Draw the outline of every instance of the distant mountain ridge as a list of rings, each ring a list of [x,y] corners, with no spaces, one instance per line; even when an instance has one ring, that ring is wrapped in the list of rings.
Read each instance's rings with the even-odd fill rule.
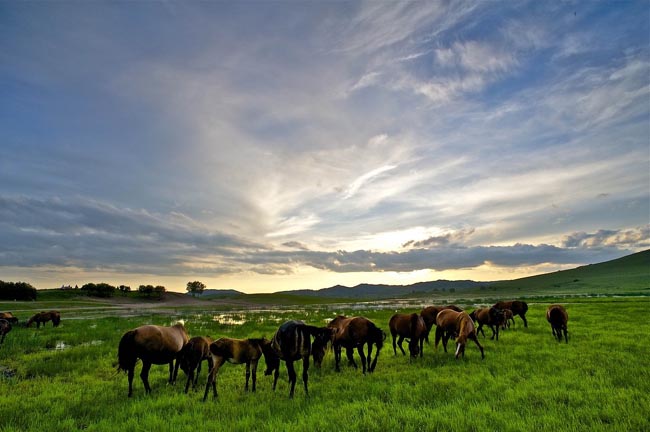
[[[400,297],[408,295],[426,293],[438,291],[454,291],[475,288],[489,284],[489,282],[477,282],[469,280],[452,281],[448,280],[435,280],[437,281],[422,282],[406,285],[366,284],[361,284],[351,287],[340,285],[316,290],[302,289],[304,290],[281,291],[276,294],[282,294],[321,297],[336,298],[365,299],[370,298],[374,299]]]

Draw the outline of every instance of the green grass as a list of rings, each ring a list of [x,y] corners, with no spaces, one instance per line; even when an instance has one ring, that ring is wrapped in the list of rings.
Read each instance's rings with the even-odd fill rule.
[[[128,318],[112,317],[85,318],[84,314],[63,320],[59,328],[14,328],[0,348],[0,431],[68,431],[72,430],[113,431],[280,430],[284,431],[379,430],[456,430],[467,431],[648,430],[650,414],[650,373],[645,365],[650,355],[646,337],[650,329],[646,319],[650,298],[599,298],[565,301],[569,316],[569,344],[555,342],[543,314],[551,300],[530,304],[528,329],[518,317],[516,327],[502,333],[498,342],[480,337],[487,357],[482,361],[476,346],[468,345],[465,358],[457,362],[450,354],[425,345],[424,357],[413,361],[401,355],[394,356],[389,335],[374,373],[366,376],[343,363],[341,373],[334,372],[334,356],[328,352],[321,370],[310,368],[310,397],[305,397],[300,378],[301,366],[297,366],[299,379],[294,400],[288,398],[287,370],[283,364],[277,390],[271,391],[272,378],[263,376],[264,362],[259,363],[257,393],[244,393],[244,366],[225,364],[218,375],[219,398],[201,402],[206,371],[202,371],[198,391],[183,394],[185,376],[181,372],[176,386],[166,385],[167,367],[153,366],[150,377],[153,393],[145,396],[137,367],[133,398],[127,399],[127,376],[115,373],[116,347],[123,332],[144,323],[167,324],[184,317],[189,334],[237,337],[270,336],[284,319],[297,318],[320,326],[339,312],[368,316],[388,333],[387,322],[395,310],[345,310],[343,305],[310,306],[293,309],[261,312],[237,312],[189,309],[166,315],[155,313]],[[233,320],[245,321],[243,325],[226,324]]]

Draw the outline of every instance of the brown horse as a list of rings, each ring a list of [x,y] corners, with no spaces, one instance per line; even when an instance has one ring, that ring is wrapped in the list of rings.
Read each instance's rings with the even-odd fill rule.
[[[478,324],[477,333],[481,332],[485,338],[483,327],[486,324],[492,331],[492,339],[496,338],[497,342],[499,335],[499,329],[505,322],[503,310],[492,307],[475,309],[469,316]]]
[[[462,309],[455,305],[446,305],[444,306],[428,306],[422,309],[420,315],[424,321],[427,329],[425,339],[428,344],[429,340],[428,337],[432,327],[436,324],[436,317],[438,313],[442,310],[450,309],[461,313]]]
[[[458,312],[451,310],[444,310],[437,314],[436,323],[436,330],[435,345],[437,350],[440,339],[442,338],[445,352],[447,352],[447,342],[450,337],[455,336],[457,345],[455,356],[457,360],[461,354],[464,358],[465,346],[468,339],[474,340],[481,353],[482,359],[484,358],[484,351],[478,340],[473,322],[469,315],[465,312]]]
[[[352,354],[355,347],[361,359],[363,375],[367,372],[372,373],[375,369],[379,354],[387,335],[371,321],[364,317],[353,317],[349,318],[339,315],[330,322],[327,327],[332,329],[332,344],[335,355],[335,370],[340,372],[339,365],[341,358],[342,347],[346,349],[346,355],[350,364],[356,369],[357,365]],[[373,343],[376,347],[376,353],[373,361],[372,357]],[[364,351],[364,345],[368,345],[368,354],[367,359]]]
[[[11,323],[11,324],[15,324],[18,323],[18,318],[14,316],[12,312],[0,312],[0,319],[3,319]]]
[[[503,330],[507,329],[505,328],[510,328],[511,324],[511,321],[513,326],[515,325],[514,315],[510,309],[503,309],[504,317],[504,321],[502,327]]]
[[[12,330],[12,326],[10,322],[8,320],[4,319],[0,319],[0,333],[1,337],[0,342],[1,345],[4,341],[6,334],[8,333]]]
[[[568,315],[566,309],[561,305],[557,304],[553,304],[548,307],[546,314],[547,321],[550,323],[552,330],[553,336],[557,338],[560,343],[562,339],[562,332],[564,335],[565,343],[568,343],[567,326],[568,319]]]
[[[527,326],[527,320],[525,316],[528,309],[528,306],[526,302],[514,300],[515,301],[499,301],[492,306],[498,309],[508,309],[512,311],[513,316],[519,315],[523,321],[526,328]]]
[[[265,376],[274,373],[273,391],[275,390],[279,374],[280,360],[284,360],[286,364],[290,383],[290,392],[289,397],[293,398],[297,378],[293,363],[294,361],[302,359],[303,363],[302,375],[305,392],[308,396],[308,380],[309,356],[313,354],[315,361],[322,362],[328,343],[332,336],[332,330],[328,328],[323,328],[307,325],[302,321],[296,320],[290,320],[280,326],[272,338],[270,343],[262,346],[263,352],[267,366]],[[314,339],[313,345],[311,339],[312,335]]]
[[[227,361],[233,364],[246,364],[246,374],[245,391],[248,391],[249,381],[252,368],[252,391],[255,392],[256,388],[256,373],[259,359],[263,356],[263,347],[269,345],[269,341],[263,338],[257,339],[235,339],[223,337],[211,343],[209,349],[213,358],[213,365],[210,371],[206,385],[203,401],[207,399],[208,393],[211,386],[213,390],[213,396],[217,398],[216,382],[216,378],[219,368]]]
[[[428,330],[422,317],[416,313],[411,314],[396,314],[391,317],[389,323],[389,327],[392,338],[394,353],[396,356],[396,344],[400,348],[401,352],[406,355],[401,343],[406,339],[409,339],[409,350],[411,357],[423,356],[423,343]],[[397,335],[400,339],[396,343]]]
[[[213,340],[208,337],[197,336],[190,339],[187,344],[183,347],[178,357],[178,362],[180,362],[180,368],[187,376],[187,380],[184,393],[188,393],[190,382],[195,389],[201,369],[201,365],[204,360],[208,361],[209,372],[213,366],[213,358],[211,353],[209,347]]]
[[[42,323],[44,327],[47,322],[51,320],[53,324],[53,327],[58,327],[61,319],[60,312],[52,310],[53,311],[41,312],[34,314],[27,322],[25,326],[30,327],[33,322],[36,322],[38,329]]]
[[[170,327],[151,325],[145,325],[126,332],[120,340],[118,348],[118,371],[127,371],[129,388],[128,397],[132,396],[132,384],[136,362],[140,358],[143,364],[140,376],[144,385],[146,393],[151,393],[151,388],[148,381],[149,370],[152,364],[169,364],[169,383],[173,383],[176,378],[179,366],[178,360],[174,369],[174,361],[178,356],[184,345],[188,342],[189,338],[183,323],[180,322]]]

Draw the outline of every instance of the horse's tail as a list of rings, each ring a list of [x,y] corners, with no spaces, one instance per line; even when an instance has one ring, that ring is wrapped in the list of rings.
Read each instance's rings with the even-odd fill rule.
[[[419,334],[418,323],[419,325],[419,320],[420,318],[418,314],[414,313],[411,315],[410,324],[410,333],[412,338],[415,338],[415,334]]]
[[[137,357],[134,353],[134,349],[136,330],[130,330],[123,335],[119,343],[118,350],[118,364],[117,371],[126,371],[130,370],[134,368],[137,361]]]

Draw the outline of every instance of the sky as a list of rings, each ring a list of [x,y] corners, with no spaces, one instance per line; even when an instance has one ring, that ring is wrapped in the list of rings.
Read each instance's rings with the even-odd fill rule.
[[[609,260],[650,248],[650,7],[647,1],[543,2],[535,1],[427,2],[293,1],[233,2],[0,2],[0,280],[29,282],[39,289],[104,282],[120,285],[152,284],[183,292],[188,281],[200,280],[212,289],[235,289],[249,293],[371,283],[404,284],[440,279],[488,281],[523,277]]]

